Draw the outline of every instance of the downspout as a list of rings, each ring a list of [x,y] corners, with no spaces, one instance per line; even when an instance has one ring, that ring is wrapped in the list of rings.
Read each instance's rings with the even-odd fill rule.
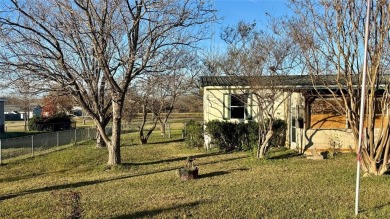
[[[288,146],[289,144],[289,149],[293,148],[292,147],[292,130],[291,125],[292,127],[291,121],[292,123],[292,114],[291,110],[292,95],[290,95],[288,101],[288,131],[289,135],[288,139],[289,143]]]
[[[206,121],[209,121],[209,105],[207,103],[207,92],[208,92],[206,87],[203,87],[203,122],[204,140],[204,146],[208,152],[209,148],[210,150],[210,141],[209,137],[206,133]]]

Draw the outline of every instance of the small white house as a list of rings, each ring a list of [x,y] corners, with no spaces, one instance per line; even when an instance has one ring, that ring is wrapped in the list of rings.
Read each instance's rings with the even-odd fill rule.
[[[7,105],[9,106],[5,106],[4,112],[6,121],[10,121],[30,119],[35,116],[36,117],[41,117],[42,111],[42,107],[39,105],[31,105],[29,108],[29,110],[25,110],[18,106],[12,105]]]
[[[274,117],[286,121],[287,125],[285,146],[305,153],[309,149],[314,148],[320,151],[325,151],[332,147],[338,146],[341,151],[347,151],[356,150],[351,129],[347,126],[346,115],[333,113],[333,106],[328,106],[328,102],[335,101],[332,97],[326,100],[319,98],[317,93],[322,87],[314,87],[310,77],[306,75],[291,75],[274,77],[267,76],[251,77],[229,76],[203,76],[200,78],[201,90],[203,97],[203,113],[205,127],[211,120],[216,120],[237,123],[244,123],[250,121],[258,121],[259,115],[265,112],[260,112],[259,103],[253,95],[261,93],[260,97],[273,96],[274,98],[268,105],[274,109]],[[205,146],[207,147],[212,140],[206,133],[205,138]],[[278,82],[276,86],[266,83],[273,80]],[[322,92],[327,92],[325,88]]]

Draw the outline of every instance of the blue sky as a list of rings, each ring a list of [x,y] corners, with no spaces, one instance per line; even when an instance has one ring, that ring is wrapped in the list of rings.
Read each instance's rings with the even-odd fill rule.
[[[215,31],[214,36],[214,47],[220,48],[223,44],[220,40],[220,33],[222,28],[229,26],[233,26],[237,24],[241,20],[245,21],[250,22],[256,21],[258,28],[266,27],[269,17],[279,17],[290,13],[290,10],[287,6],[288,0],[212,0],[215,8],[218,12],[218,17],[222,18],[214,27]]]
[[[256,20],[258,23],[258,25],[266,25],[267,14],[276,17],[281,16],[289,12],[289,8],[285,5],[288,3],[288,0],[214,0],[214,5],[218,12],[219,16],[223,16],[222,25],[226,26],[228,24],[235,25],[239,20],[251,21]]]

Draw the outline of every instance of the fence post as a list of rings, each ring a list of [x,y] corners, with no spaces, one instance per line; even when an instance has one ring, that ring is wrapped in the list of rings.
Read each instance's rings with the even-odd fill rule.
[[[32,157],[34,157],[34,135],[31,135],[32,147]]]
[[[92,139],[90,137],[90,128],[87,128],[87,136],[88,140]]]
[[[168,131],[168,138],[171,138],[171,134],[170,123],[167,123]]]
[[[0,165],[2,165],[2,142],[0,138]]]
[[[56,142],[57,148],[59,145],[59,133],[57,130],[56,135],[57,141]]]
[[[74,142],[75,146],[77,143],[77,129],[75,127],[75,136],[74,134],[75,140],[75,144]]]

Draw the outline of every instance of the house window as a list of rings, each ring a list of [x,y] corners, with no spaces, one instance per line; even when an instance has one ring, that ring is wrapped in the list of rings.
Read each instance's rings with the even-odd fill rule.
[[[233,95],[232,93],[231,98],[231,106],[230,104],[231,118],[234,119],[244,119],[245,117],[245,107],[247,103],[247,95],[245,94],[237,95]]]
[[[291,109],[291,143],[296,143],[296,130],[297,126],[296,122],[297,123],[296,113],[296,109],[297,108],[293,107]]]
[[[224,97],[224,119],[243,119],[250,120],[252,116],[251,114],[252,108],[251,110],[252,104],[251,95],[247,94],[225,94]]]

